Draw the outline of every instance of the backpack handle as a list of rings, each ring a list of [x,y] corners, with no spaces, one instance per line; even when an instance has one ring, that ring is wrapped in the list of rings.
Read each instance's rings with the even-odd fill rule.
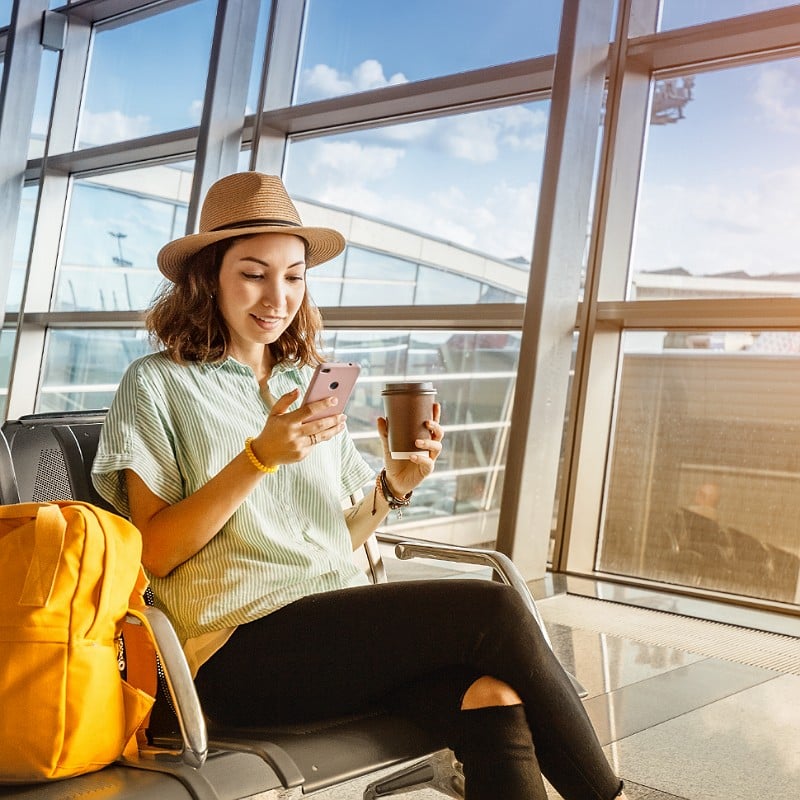
[[[54,504],[31,505],[35,510],[35,544],[18,605],[45,607],[49,601],[53,588],[64,544],[67,523],[62,514],[59,506]],[[18,515],[24,514],[24,509],[17,505]]]

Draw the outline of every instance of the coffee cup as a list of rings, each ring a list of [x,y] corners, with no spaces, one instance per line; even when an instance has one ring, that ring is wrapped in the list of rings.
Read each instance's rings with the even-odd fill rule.
[[[411,455],[428,452],[415,447],[415,439],[428,439],[431,435],[424,423],[433,419],[433,407],[436,390],[431,381],[407,382],[387,383],[382,392],[385,414],[388,424],[388,433],[390,452],[393,459],[409,459]]]

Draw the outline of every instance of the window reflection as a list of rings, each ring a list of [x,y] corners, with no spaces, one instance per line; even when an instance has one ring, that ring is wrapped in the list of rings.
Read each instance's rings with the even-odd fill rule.
[[[800,331],[763,331],[749,333],[729,332],[626,333],[616,415],[616,428],[599,565],[600,570],[795,603],[800,593],[800,423],[796,412],[800,398]]]
[[[107,408],[110,404],[123,373],[129,363],[152,350],[146,332],[127,330],[76,330],[50,330],[48,337],[41,391],[38,400],[37,412],[66,411]]]
[[[23,295],[25,276],[29,258],[38,192],[38,185],[26,185],[22,191],[20,209],[14,244],[13,259],[6,304],[6,310],[11,311],[19,311]]]
[[[519,335],[500,332],[442,331],[329,331],[324,338],[327,358],[361,363],[362,373],[347,409],[348,425],[362,454],[378,470],[383,464],[382,446],[376,431],[376,417],[384,415],[381,393],[385,382],[421,378],[434,381],[446,434],[446,447],[433,476],[414,494],[414,503],[399,519],[393,514],[385,524],[402,529],[424,526],[426,537],[468,545],[485,544],[495,540],[512,396],[519,352]],[[145,331],[56,329],[49,332],[38,412],[108,407],[126,365],[151,349]]]
[[[196,126],[200,123],[217,3],[213,0],[197,0],[161,13],[151,14],[125,25],[118,21],[96,28],[79,131],[79,147],[86,147],[121,141],[167,131]]]
[[[65,241],[59,274],[54,310],[115,310],[139,310],[148,307],[162,279],[156,267],[156,254],[166,241],[181,235],[185,230],[187,206],[192,177],[190,163],[165,167],[151,167],[94,178],[76,179],[73,184],[67,217]]]
[[[16,328],[5,326],[0,331],[0,408],[4,419],[7,403],[11,364],[16,337]]]
[[[800,227],[796,223],[796,199],[800,186],[800,153],[796,147],[800,116],[800,59],[795,58],[679,77],[657,82],[637,218],[630,278],[629,299],[664,299],[775,296],[800,295],[800,271],[795,254],[800,250]]]

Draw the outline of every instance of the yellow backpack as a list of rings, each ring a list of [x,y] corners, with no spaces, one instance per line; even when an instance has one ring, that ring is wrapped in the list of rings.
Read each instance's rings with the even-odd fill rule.
[[[28,503],[0,506],[0,784],[56,779],[98,770],[124,755],[136,757],[136,733],[154,702],[152,697],[122,680],[119,662],[122,624],[129,609],[139,617],[137,609],[143,606],[142,594],[147,583],[140,566],[141,540],[138,530],[125,519],[90,504],[71,502]]]

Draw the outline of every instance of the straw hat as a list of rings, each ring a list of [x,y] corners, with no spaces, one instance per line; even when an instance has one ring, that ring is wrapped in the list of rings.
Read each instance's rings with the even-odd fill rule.
[[[305,227],[280,178],[251,171],[229,175],[215,182],[208,191],[202,207],[198,233],[185,236],[167,244],[158,252],[157,261],[160,271],[173,282],[177,281],[193,256],[206,246],[228,238],[271,232],[296,235],[307,241],[306,266],[312,267],[331,259],[345,249],[345,239],[339,232],[327,228]]]

